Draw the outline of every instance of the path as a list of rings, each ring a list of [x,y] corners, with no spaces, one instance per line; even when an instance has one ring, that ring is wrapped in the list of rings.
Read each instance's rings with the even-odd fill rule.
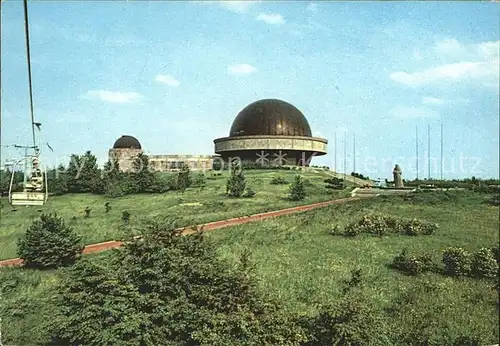
[[[262,220],[270,218],[302,212],[331,205],[344,203],[364,199],[368,197],[356,197],[354,193],[352,197],[322,202],[299,206],[263,213],[217,221],[199,225],[197,225],[197,229],[193,229],[193,226],[183,228],[182,234],[185,235],[194,233],[198,230],[205,232],[223,228]],[[87,254],[100,252],[114,248],[122,247],[123,242],[119,241],[108,241],[106,242],[98,243],[85,246],[82,254]],[[0,261],[0,267],[13,266],[18,266],[22,265],[22,259],[18,258],[14,258],[12,259],[4,260]]]

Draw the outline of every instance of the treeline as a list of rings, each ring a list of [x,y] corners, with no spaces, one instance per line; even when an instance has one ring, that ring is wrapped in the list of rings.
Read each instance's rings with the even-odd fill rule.
[[[98,166],[97,158],[88,150],[82,155],[73,154],[67,167],[60,165],[55,169],[47,170],[49,193],[56,195],[62,195],[66,193],[85,193],[104,194],[110,197],[117,197],[139,193],[161,193],[172,190],[184,191],[187,187],[204,185],[205,177],[202,173],[193,178],[188,166],[184,165],[180,171],[172,174],[163,174],[159,172],[154,172],[150,169],[148,156],[142,153],[137,156],[133,163],[133,170],[129,172],[121,172],[118,161],[107,161],[102,169]],[[2,191],[8,191],[8,184],[4,184],[2,179]],[[22,173],[19,173],[20,182],[22,188]]]

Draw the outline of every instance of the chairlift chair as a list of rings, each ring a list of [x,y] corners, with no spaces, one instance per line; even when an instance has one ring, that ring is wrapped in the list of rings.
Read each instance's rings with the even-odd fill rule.
[[[9,189],[9,203],[13,206],[18,206],[22,205],[27,206],[43,206],[47,202],[48,196],[48,187],[47,176],[45,166],[41,164],[37,156],[26,156],[15,163],[13,167]],[[27,161],[29,160],[32,166],[31,175],[27,177],[27,181],[23,188],[23,192],[13,192],[15,171],[17,166]],[[23,173],[25,177],[29,173],[25,171]]]

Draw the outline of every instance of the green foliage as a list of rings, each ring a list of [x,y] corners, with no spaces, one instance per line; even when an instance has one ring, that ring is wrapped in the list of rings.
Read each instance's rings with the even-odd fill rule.
[[[102,184],[101,174],[97,162],[97,158],[88,150],[83,156],[72,154],[66,174],[68,192],[101,192]]]
[[[231,175],[227,182],[226,187],[226,195],[233,197],[241,197],[244,192],[246,188],[246,179],[243,174],[243,172],[238,165],[233,165],[232,168]]]
[[[336,177],[332,177],[334,178],[328,178],[323,181],[326,183],[325,187],[329,189],[341,190],[345,188],[344,180]]]
[[[168,220],[165,224],[153,223],[148,225],[141,240],[129,239],[123,248],[114,252],[107,268],[84,260],[75,265],[60,287],[57,302],[61,312],[50,324],[54,344],[177,345],[300,345],[305,339],[305,332],[276,303],[264,300],[257,290],[247,252],[243,254],[237,267],[231,270],[217,257],[216,248],[206,241],[201,233],[182,237],[176,221]]]
[[[90,217],[91,209],[90,207],[86,207],[84,211],[85,211],[85,218],[89,218]]]
[[[203,191],[206,185],[207,178],[204,173],[201,173],[197,174],[194,180],[193,185],[199,189],[199,191]]]
[[[123,211],[122,214],[122,221],[125,221],[123,222],[128,223],[130,219],[131,213],[127,211]]]
[[[135,159],[133,163],[133,173],[130,173],[130,176],[133,182],[133,186],[132,193],[141,193],[150,192],[154,182],[154,173],[150,170],[149,163],[149,157],[143,153],[139,153]]]
[[[35,268],[53,268],[70,265],[74,263],[84,248],[80,243],[81,239],[73,230],[71,227],[65,225],[64,220],[55,214],[42,214],[39,220],[34,221],[32,225],[27,230],[25,236],[18,241],[18,256],[24,260],[25,266]]]
[[[68,184],[67,173],[65,168],[62,164],[56,169],[52,169],[47,172],[48,192],[56,196],[62,195],[68,192]]]
[[[296,175],[290,187],[289,198],[290,200],[295,201],[303,200],[306,196],[305,186],[304,185],[304,181],[300,175]]]
[[[252,188],[247,187],[244,194],[241,196],[245,198],[250,198],[255,196],[256,194],[256,192],[251,189]]]
[[[334,303],[327,304],[321,307],[319,313],[315,316],[311,318],[302,320],[303,327],[307,330],[308,340],[303,346],[328,345],[384,345],[380,341],[381,337],[384,333],[384,329],[380,317],[380,313],[375,310],[368,302],[366,297],[358,292],[353,292],[346,295]]]
[[[270,184],[277,185],[282,185],[289,184],[288,180],[280,176],[276,177],[273,177],[271,181],[270,180]]]
[[[497,260],[491,250],[487,248],[482,248],[478,251],[473,253],[471,257],[471,275],[475,277],[482,278],[497,278],[498,274],[499,266]]]
[[[362,233],[371,234],[381,236],[400,233],[401,234],[414,236],[419,235],[432,235],[438,228],[438,224],[426,222],[416,219],[397,218],[390,216],[375,214],[366,214],[359,220],[348,224],[343,233],[347,236],[355,236]]]
[[[105,208],[105,213],[107,213],[111,210],[111,206],[109,202],[107,202],[104,204]]]
[[[190,170],[189,166],[188,166],[184,164],[181,169],[178,173],[177,178],[177,189],[183,192],[189,187],[191,186],[193,182],[192,182]]]
[[[351,176],[359,178],[365,180],[369,180],[369,177],[368,176],[364,176],[363,174],[353,172],[352,171]]]
[[[175,176],[171,175],[167,175],[167,176],[160,173],[156,173],[154,176],[154,180],[152,185],[151,188],[151,192],[156,193],[165,193],[171,190],[175,190],[177,187],[176,188],[177,183],[177,179]]]
[[[442,260],[444,264],[444,270],[445,274],[452,276],[465,276],[470,273],[471,257],[469,253],[463,249],[459,247],[449,247],[444,250]]]
[[[395,256],[391,265],[394,268],[413,276],[421,274],[421,273],[434,270],[435,266],[431,257],[429,254],[425,254],[418,256],[409,256],[405,247],[399,255]]]

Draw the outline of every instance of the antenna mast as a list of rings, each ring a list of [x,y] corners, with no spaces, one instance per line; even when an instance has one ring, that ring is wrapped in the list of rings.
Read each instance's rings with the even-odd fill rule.
[[[440,177],[441,183],[443,180],[443,125],[441,122],[441,136],[440,153],[441,158],[440,163]]]
[[[428,180],[430,180],[431,173],[430,162],[431,164],[430,153],[430,124],[428,124]]]
[[[418,126],[416,126],[416,180],[420,179],[419,178],[419,159],[418,142]]]
[[[334,133],[334,170],[337,174],[338,173],[337,160],[337,139],[336,130]]]
[[[356,173],[356,137],[354,132],[353,135],[353,172]]]
[[[345,131],[344,134],[344,160],[343,164],[344,168],[344,176],[347,176],[346,160],[347,152],[347,131]]]

